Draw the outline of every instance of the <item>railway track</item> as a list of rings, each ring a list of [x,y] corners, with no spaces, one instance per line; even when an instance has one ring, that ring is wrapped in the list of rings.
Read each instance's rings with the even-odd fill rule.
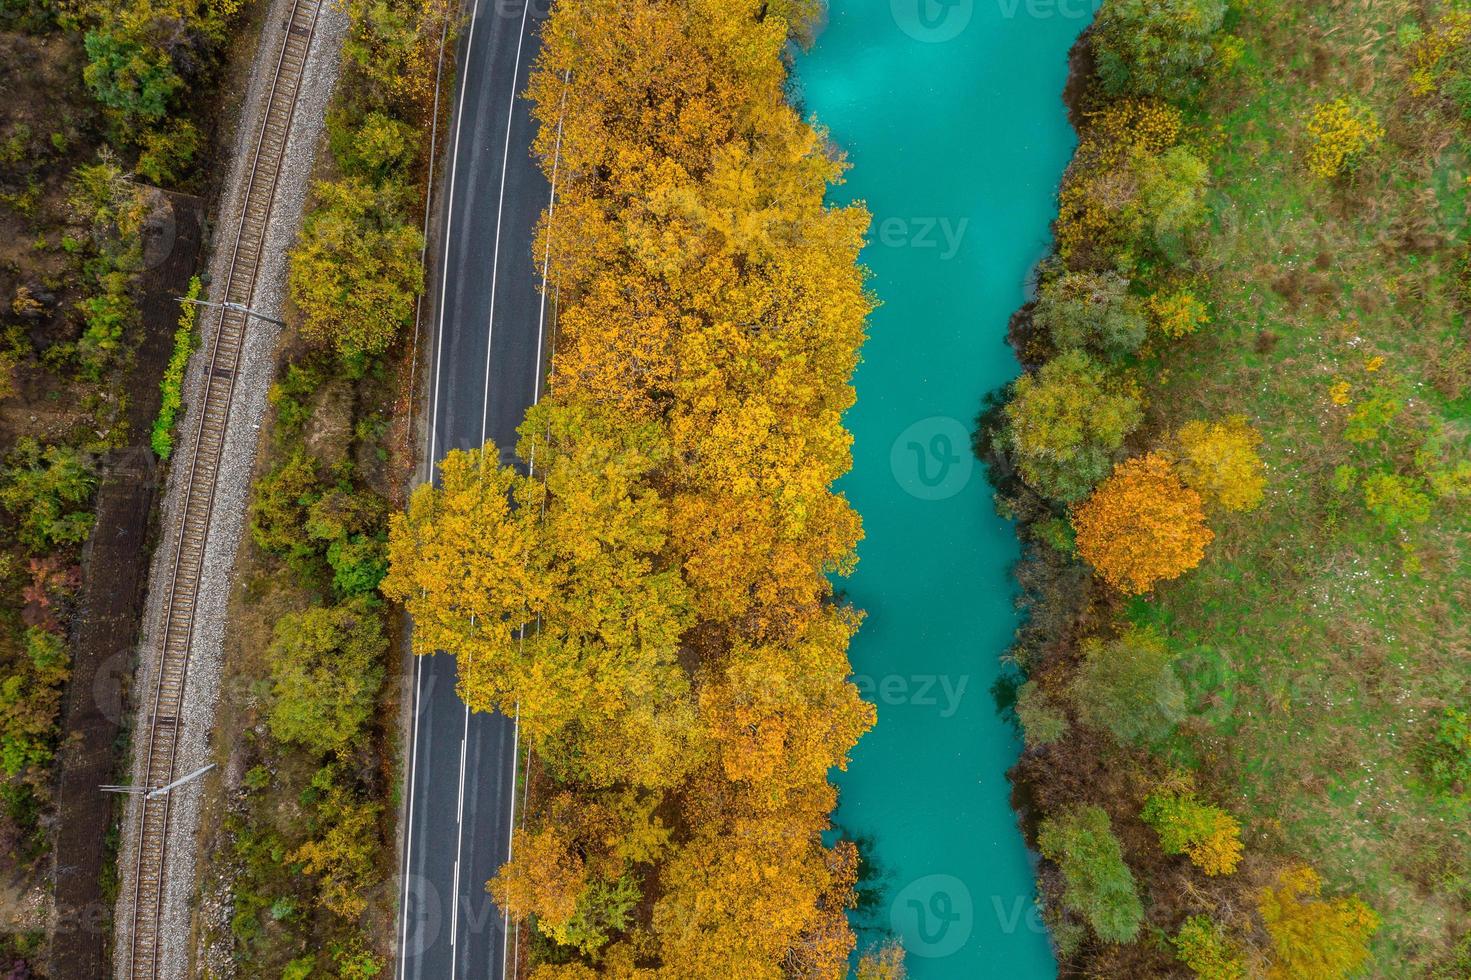
[[[204,379],[205,390],[184,485],[182,510],[163,618],[159,655],[151,704],[140,734],[147,746],[145,787],[166,787],[174,780],[182,706],[196,607],[233,394],[252,303],[266,239],[266,233],[301,83],[323,0],[294,0],[269,90],[266,106],[251,156],[222,298],[224,303]],[[158,978],[171,793],[155,796],[143,795],[138,816],[133,886],[134,890],[126,978]]]

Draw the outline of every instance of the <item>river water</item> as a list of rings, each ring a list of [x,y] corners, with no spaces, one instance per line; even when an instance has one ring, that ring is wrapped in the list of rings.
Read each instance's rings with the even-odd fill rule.
[[[1052,977],[1057,967],[1035,909],[1032,869],[1009,802],[1005,772],[1020,750],[1013,732],[998,716],[991,690],[1016,624],[1010,568],[1018,552],[1013,528],[994,514],[983,469],[970,455],[969,438],[983,395],[1007,382],[1019,369],[1004,339],[1010,313],[1023,302],[1028,272],[1047,249],[1058,181],[1075,142],[1061,101],[1068,49],[1092,13],[1086,0],[831,0],[830,19],[812,51],[797,60],[796,93],[848,156],[852,168],[833,201],[864,200],[875,219],[864,258],[880,301],[855,381],[859,400],[846,419],[855,437],[854,469],[841,485],[865,522],[856,574],[837,584],[868,617],[850,652],[858,682],[878,710],[878,724],[860,743],[840,783],[839,828],[864,846],[870,874],[856,918],[861,947],[897,933],[903,940],[914,980]]]

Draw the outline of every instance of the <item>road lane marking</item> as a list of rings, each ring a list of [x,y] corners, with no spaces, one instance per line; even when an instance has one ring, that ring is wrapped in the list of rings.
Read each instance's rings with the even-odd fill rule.
[[[448,252],[453,224],[455,187],[461,131],[463,123],[466,86],[462,86],[457,102],[446,211],[444,238],[446,255],[443,263],[436,329],[434,379],[431,391],[429,462],[429,480],[432,484],[437,437],[437,415],[443,352],[443,331],[448,272]],[[423,660],[415,657],[415,688],[413,706],[412,741],[408,779],[408,799],[403,872],[403,892],[400,910],[402,925],[399,953],[399,977],[407,980],[408,972],[407,950],[409,889],[411,880],[414,812],[414,792],[416,781]],[[464,64],[470,63],[480,5],[477,1],[473,6],[466,42]],[[431,159],[431,170],[435,162]]]
[[[511,91],[508,107],[496,217],[486,341],[487,349],[485,362],[481,444],[483,465],[483,448],[486,441],[488,422],[488,402],[491,379],[491,362],[500,248],[503,234],[503,211],[508,172],[509,151],[516,104],[520,91],[519,80],[521,71],[527,20],[532,0],[523,0],[523,10],[513,68]],[[452,896],[452,936],[457,930],[459,906],[459,868],[457,864]],[[462,818],[457,825],[456,846],[457,862],[462,851],[464,828]],[[462,746],[459,775],[462,798],[466,774],[464,751]],[[458,950],[452,952],[450,980],[455,980],[458,964]],[[464,725],[467,739],[470,723],[470,708],[466,703]],[[504,975],[505,949],[503,921],[502,975]]]

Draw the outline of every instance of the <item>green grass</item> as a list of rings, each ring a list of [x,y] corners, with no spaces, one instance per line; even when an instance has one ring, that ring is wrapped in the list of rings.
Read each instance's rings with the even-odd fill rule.
[[[1248,828],[1248,849],[1309,860],[1336,890],[1357,890],[1385,919],[1375,944],[1377,976],[1425,975],[1448,960],[1467,928],[1471,897],[1471,813],[1426,791],[1415,762],[1443,706],[1471,704],[1471,517],[1464,502],[1438,500],[1428,523],[1394,531],[1364,510],[1361,493],[1333,489],[1334,467],[1353,462],[1407,468],[1430,427],[1442,426],[1440,453],[1448,461],[1471,458],[1471,363],[1457,278],[1468,227],[1468,130],[1433,100],[1411,96],[1396,28],[1415,19],[1416,6],[1359,1],[1329,5],[1255,4],[1236,27],[1248,46],[1234,80],[1204,108],[1221,129],[1212,135],[1215,219],[1195,245],[1209,279],[1213,324],[1163,355],[1151,394],[1156,421],[1168,425],[1244,411],[1262,433],[1271,477],[1266,502],[1256,513],[1216,521],[1217,538],[1201,568],[1130,609],[1132,619],[1160,624],[1183,654],[1181,670],[1196,709],[1168,751],[1211,772]],[[1350,179],[1329,186],[1305,173],[1303,120],[1315,102],[1354,95],[1374,106],[1390,135]],[[1361,448],[1343,438],[1349,407],[1333,405],[1328,390],[1339,378],[1350,382],[1356,400],[1381,383],[1403,398],[1406,408],[1376,444]],[[1370,357],[1385,358],[1377,373],[1365,370]]]

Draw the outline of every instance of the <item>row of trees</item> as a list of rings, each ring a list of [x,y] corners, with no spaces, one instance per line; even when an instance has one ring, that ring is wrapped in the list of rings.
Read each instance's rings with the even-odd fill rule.
[[[849,436],[840,424],[871,300],[856,260],[868,219],[860,208],[825,208],[822,198],[844,167],[785,101],[784,46],[808,30],[809,5],[705,0],[593,0],[554,8],[529,90],[541,125],[537,153],[559,176],[555,221],[543,221],[537,254],[549,246],[560,314],[548,396],[526,416],[516,451],[531,474],[498,465],[496,448],[452,454],[391,527],[387,592],[414,616],[416,651],[450,650],[458,657],[462,696],[476,708],[518,712],[538,775],[527,820],[491,890],[501,907],[535,924],[537,976],[843,976],[855,941],[844,914],[853,901],[857,855],[851,843],[823,844],[835,795],[827,778],[874,719],[848,678],[847,644],[861,615],[834,600],[827,575],[852,568],[860,521],[831,483],[849,467]]]
[[[1183,758],[1176,730],[1192,696],[1183,681],[1180,646],[1137,603],[1126,616],[1124,599],[1144,597],[1205,561],[1218,525],[1261,505],[1268,487],[1259,434],[1244,416],[1170,420],[1153,417],[1145,389],[1162,351],[1211,326],[1202,274],[1192,263],[1193,240],[1207,229],[1210,172],[1203,138],[1186,122],[1187,111],[1209,80],[1226,72],[1241,53],[1241,43],[1223,31],[1227,5],[1221,0],[1106,0],[1088,37],[1097,70],[1081,100],[1079,146],[1060,191],[1056,254],[1041,266],[1036,300],[1021,317],[1015,339],[1029,370],[1013,384],[987,435],[1004,503],[1024,520],[1035,551],[1022,572],[1079,597],[1065,609],[1037,608],[1016,654],[1033,675],[1018,688],[1015,709],[1032,760],[1094,752],[1130,777],[1127,789],[1091,770],[1097,763],[1056,764],[1032,789],[1043,813],[1036,840],[1044,859],[1042,899],[1064,958],[1084,952],[1125,975],[1151,961],[1142,939],[1151,926],[1171,930],[1176,958],[1198,977],[1225,980],[1255,975],[1344,979],[1365,962],[1378,917],[1356,898],[1323,899],[1315,872],[1293,865],[1271,884],[1248,890],[1254,909],[1209,916],[1151,917],[1152,880],[1141,886],[1136,867],[1169,865],[1203,895],[1220,894],[1246,853],[1237,816],[1208,800],[1193,778],[1158,761]],[[1363,150],[1353,140],[1375,134],[1357,115],[1323,112],[1323,157],[1348,162]],[[1092,608],[1074,559],[1082,559],[1098,587]],[[1115,951],[1137,941],[1137,961]],[[1360,128],[1345,134],[1343,117]]]
[[[269,583],[255,588],[286,598],[251,686],[257,694],[261,722],[248,739],[252,764],[226,826],[231,845],[233,954],[238,970],[250,975],[370,977],[383,975],[391,950],[392,904],[382,886],[391,874],[390,765],[392,730],[382,711],[396,621],[377,590],[387,571],[387,517],[404,474],[393,463],[394,436],[385,419],[396,406],[410,354],[403,341],[422,282],[420,231],[435,80],[442,39],[452,52],[454,28],[449,4],[416,0],[376,0],[354,5],[338,88],[328,114],[328,180],[318,183],[288,269],[298,340],[270,396],[274,432],[266,470],[253,488],[249,513],[252,541],[267,559]]]

